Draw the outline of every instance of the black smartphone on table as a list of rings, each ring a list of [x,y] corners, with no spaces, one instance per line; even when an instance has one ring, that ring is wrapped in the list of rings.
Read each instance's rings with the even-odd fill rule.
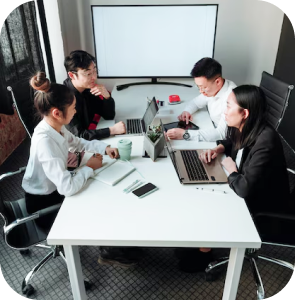
[[[133,191],[131,192],[135,195],[140,198],[142,198],[148,195],[157,190],[158,190],[158,186],[157,188],[154,184],[150,183],[148,183],[144,185]]]
[[[198,130],[199,128],[200,127],[190,121],[189,122],[187,125],[185,121],[177,121],[179,122],[174,122],[166,124],[163,124],[165,131],[166,131],[170,130],[168,129],[179,128],[187,130]]]

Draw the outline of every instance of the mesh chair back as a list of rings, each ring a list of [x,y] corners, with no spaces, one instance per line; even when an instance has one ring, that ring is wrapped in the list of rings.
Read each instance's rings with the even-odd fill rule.
[[[260,88],[264,91],[268,105],[268,121],[276,130],[283,117],[285,110],[288,105],[288,101],[290,93],[294,86],[288,84],[274,77],[267,72],[263,71],[260,86]]]

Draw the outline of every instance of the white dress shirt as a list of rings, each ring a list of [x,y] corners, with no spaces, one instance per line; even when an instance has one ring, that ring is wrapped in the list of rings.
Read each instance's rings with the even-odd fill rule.
[[[224,112],[226,108],[227,103],[227,99],[232,90],[236,87],[235,83],[226,79],[222,87],[218,93],[213,97],[207,97],[201,94],[195,98],[188,104],[184,110],[189,112],[191,114],[195,113],[199,109],[203,108],[207,105],[210,116],[216,128],[212,129],[202,130],[189,130],[190,137],[191,140],[204,141],[214,141],[224,139],[226,134],[227,125],[225,119]]]
[[[84,185],[89,177],[94,175],[93,169],[84,165],[74,177],[67,169],[67,165],[68,151],[72,152],[85,150],[86,151],[104,154],[107,146],[105,143],[95,140],[89,141],[76,137],[63,126],[60,134],[54,129],[43,119],[36,127],[31,141],[30,156],[22,184],[23,189],[30,194],[45,195],[49,194],[57,190],[60,195],[71,196],[80,190]]]

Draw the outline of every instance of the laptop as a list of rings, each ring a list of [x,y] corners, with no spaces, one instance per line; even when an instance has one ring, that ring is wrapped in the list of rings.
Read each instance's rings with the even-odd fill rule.
[[[227,176],[224,171],[221,165],[219,160],[220,154],[213,160],[208,164],[203,163],[199,158],[199,154],[203,153],[203,149],[190,150],[182,149],[173,149],[170,142],[165,133],[165,130],[162,122],[160,119],[162,130],[165,135],[165,141],[167,149],[175,169],[180,181],[180,183],[185,184],[223,183],[227,183]]]
[[[124,122],[126,126],[126,134],[123,135],[142,135],[147,131],[148,127],[153,121],[159,109],[155,99],[154,97],[149,104],[146,110],[142,119],[133,119],[119,120]],[[117,119],[115,122],[118,123]]]

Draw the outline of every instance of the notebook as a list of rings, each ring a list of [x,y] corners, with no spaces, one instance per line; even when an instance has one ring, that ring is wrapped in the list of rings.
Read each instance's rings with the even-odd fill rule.
[[[154,96],[153,98],[149,104],[144,114],[142,119],[133,119],[121,120],[125,123],[126,127],[126,134],[124,135],[143,135],[147,130],[149,125],[151,125],[159,109]],[[116,120],[116,124],[118,121],[120,120]]]
[[[201,149],[173,149],[170,143],[169,139],[165,134],[165,139],[166,146],[174,167],[179,179],[182,184],[210,183],[227,183],[227,177],[218,159],[217,158],[211,161],[211,163],[206,164],[201,161],[199,157],[203,150]],[[161,120],[160,121],[164,135],[165,133],[164,125]]]
[[[109,185],[113,186],[123,179],[135,170],[135,167],[134,167],[128,162],[112,159],[111,159],[105,155],[103,159],[103,163],[102,167],[94,171],[95,175],[94,175],[93,179],[97,180]]]

